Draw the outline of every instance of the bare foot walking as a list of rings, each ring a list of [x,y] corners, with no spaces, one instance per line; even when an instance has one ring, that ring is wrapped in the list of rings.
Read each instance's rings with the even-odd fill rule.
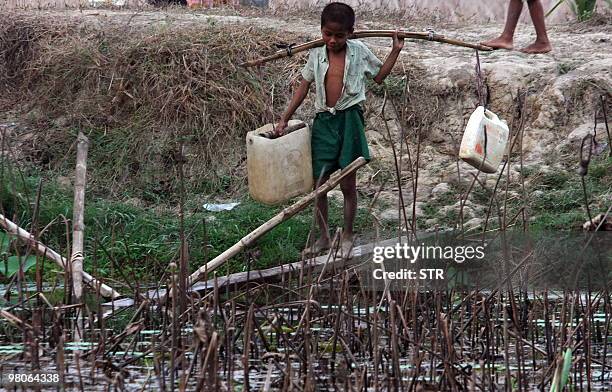
[[[540,42],[536,41],[530,45],[520,50],[521,52],[529,54],[536,54],[547,53],[551,51],[552,49],[551,43],[547,41],[545,42]]]
[[[480,44],[490,47],[494,49],[500,49],[513,50],[513,39],[511,38],[509,39],[502,36],[499,37],[488,41],[482,42]]]
[[[529,54],[546,53],[551,51],[552,47],[548,38],[545,23],[545,19],[543,6],[541,0],[527,0],[529,11],[537,36],[536,41],[532,44],[520,50]],[[513,50],[513,38],[523,7],[523,0],[509,0],[508,11],[506,21],[503,32],[498,38],[488,41],[482,42],[483,45],[488,46],[494,49],[502,49]]]
[[[305,258],[310,258],[318,256],[324,252],[330,249],[331,243],[329,236],[325,237],[320,237],[312,246],[308,246],[303,250],[302,255]]]

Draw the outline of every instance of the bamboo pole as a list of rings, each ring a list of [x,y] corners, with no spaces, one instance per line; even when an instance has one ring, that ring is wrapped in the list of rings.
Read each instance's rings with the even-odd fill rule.
[[[373,253],[375,247],[380,247],[384,248],[404,243],[409,240],[405,235],[400,238],[394,238],[383,240],[361,245],[354,247],[352,252],[353,258],[349,260],[338,258],[330,259],[330,254],[324,254],[308,261],[306,264],[301,261],[289,263],[266,269],[239,272],[224,276],[215,277],[203,282],[199,282],[191,286],[192,292],[203,292],[222,288],[226,288],[231,291],[236,289],[239,285],[247,282],[271,279],[283,274],[293,274],[307,270],[310,273],[316,274],[321,272],[326,265],[330,268],[341,265],[346,269],[360,263]],[[111,308],[115,309],[129,307],[134,305],[134,298],[123,298],[110,301],[102,304],[105,309]],[[163,298],[167,295],[167,290],[156,288],[148,291],[144,296],[154,301]],[[418,239],[424,239],[444,232],[437,232],[435,233],[419,233]]]
[[[84,229],[84,214],[85,192],[88,148],[89,144],[88,139],[80,130],[77,139],[77,151],[75,177],[73,211],[73,230],[71,264],[73,292],[73,304],[83,304],[83,289],[82,285],[83,263]],[[75,315],[75,322],[74,341],[81,341],[83,332],[82,311],[82,307],[77,307]]]
[[[474,44],[455,39],[447,38],[432,31],[428,32],[407,32],[399,31],[397,37],[407,39],[415,39],[433,41],[485,51],[493,51],[490,47],[478,44]],[[324,45],[324,42],[321,38],[285,49],[280,50],[269,56],[258,59],[245,62],[239,65],[246,67],[258,66],[270,61],[290,56],[296,53],[304,51]],[[354,39],[378,37],[393,37],[396,30],[365,30],[363,31],[355,31],[349,38]]]
[[[0,227],[1,227],[10,234],[15,236],[24,241],[28,242],[32,247],[35,253],[42,257],[44,257],[55,262],[60,267],[65,270],[67,260],[62,256],[50,248],[35,239],[33,235],[20,227],[5,217],[4,215],[0,214]],[[100,282],[85,271],[82,271],[82,279],[89,285],[100,292],[104,297],[116,299],[122,295],[109,286]]]
[[[361,157],[354,161],[336,175],[331,177],[327,182],[294,204],[286,208],[278,214],[248,234],[231,247],[197,270],[189,277],[189,287],[201,280],[205,273],[209,274],[215,269],[222,265],[245,248],[254,243],[257,239],[265,234],[281,223],[287,220],[304,209],[315,199],[318,194],[325,193],[333,189],[344,178],[366,164],[365,158]]]

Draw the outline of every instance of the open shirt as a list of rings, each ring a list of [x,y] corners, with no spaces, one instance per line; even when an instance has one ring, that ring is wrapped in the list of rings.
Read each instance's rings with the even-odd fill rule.
[[[346,53],[342,93],[335,106],[332,108],[326,106],[325,85],[325,76],[329,66],[326,46],[317,47],[310,50],[307,62],[302,71],[302,77],[309,82],[315,82],[316,93],[315,104],[315,108],[317,112],[323,112],[327,111],[333,114],[339,110],[344,110],[354,105],[365,101],[365,86],[366,78],[372,78],[376,76],[382,66],[382,62],[369,50],[365,44],[357,40],[347,40],[347,44]]]

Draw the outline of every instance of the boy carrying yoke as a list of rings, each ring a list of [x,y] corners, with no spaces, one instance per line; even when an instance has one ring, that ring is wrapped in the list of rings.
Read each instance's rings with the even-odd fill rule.
[[[307,63],[302,71],[302,80],[275,129],[278,135],[283,134],[289,120],[308,94],[310,85],[314,82],[316,93],[315,103],[316,115],[313,123],[311,144],[312,150],[313,174],[315,181],[315,188],[326,182],[332,172],[347,166],[357,158],[362,157],[369,161],[370,157],[365,132],[365,125],[362,104],[365,100],[366,78],[372,78],[378,84],[382,83],[391,71],[405,42],[395,34],[391,52],[383,64],[361,41],[348,39],[354,28],[355,16],[353,9],[344,3],[334,2],[329,4],[323,9],[321,17],[321,29],[324,46],[310,50]],[[353,244],[353,227],[357,206],[356,174],[353,173],[341,181],[340,185],[344,200],[344,224],[341,243],[341,256],[349,259]],[[328,227],[328,205],[327,194],[322,194],[317,198],[315,207],[317,223],[320,229],[320,236],[313,247],[305,249],[305,256],[313,256],[329,249],[331,245]]]

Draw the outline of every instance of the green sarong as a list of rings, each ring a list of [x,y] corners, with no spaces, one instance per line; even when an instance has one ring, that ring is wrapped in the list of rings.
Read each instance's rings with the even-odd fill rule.
[[[318,112],[313,122],[311,143],[312,153],[313,176],[316,182],[322,176],[330,174],[338,169],[344,168],[356,159],[363,156],[369,162],[370,156],[364,129],[365,125],[362,107],[358,104],[332,114],[328,112]]]

